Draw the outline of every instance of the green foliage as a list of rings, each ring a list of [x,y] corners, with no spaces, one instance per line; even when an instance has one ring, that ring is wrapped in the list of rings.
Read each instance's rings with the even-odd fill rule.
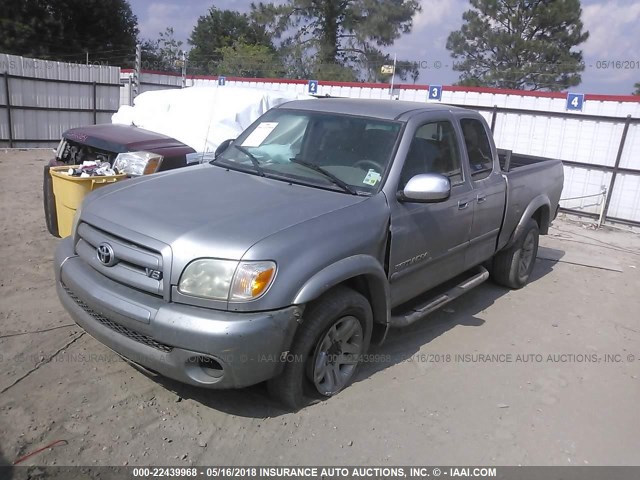
[[[584,67],[582,53],[572,49],[588,39],[588,32],[583,32],[580,0],[470,0],[472,8],[463,14],[464,23],[460,30],[450,33],[447,42],[447,49],[451,51],[452,57],[461,61],[454,65],[454,70],[462,72],[459,84],[517,89],[559,91],[579,84]]]
[[[236,42],[231,46],[227,46],[217,49],[222,58],[217,65],[218,75],[235,76],[249,78],[275,78],[284,76],[285,73],[284,68],[273,49],[264,45],[252,45],[240,42]]]
[[[389,58],[379,48],[389,46],[402,35],[411,31],[413,15],[421,9],[418,0],[288,0],[281,4],[252,4],[252,17],[274,37],[281,40],[280,50],[282,58],[294,77],[312,77],[328,80],[378,79],[380,66]]]
[[[159,32],[159,37],[155,40],[147,40],[142,43],[142,69],[176,72],[180,72],[182,64],[182,48],[183,42],[175,39],[174,34],[174,29],[171,27],[167,27],[164,32]]]
[[[0,51],[12,54],[54,60],[85,63],[87,51],[90,61],[126,66],[132,65],[138,31],[137,20],[127,0],[3,0],[3,6],[0,10]]]
[[[634,95],[640,95],[640,82],[638,82],[634,84],[635,91],[631,94]]]
[[[245,14],[229,10],[220,10],[215,7],[211,7],[206,15],[199,17],[198,21],[192,32],[188,41],[192,48],[189,55],[190,71],[195,71],[204,74],[217,74],[219,65],[223,59],[222,49],[226,47],[233,49],[234,45],[261,45],[275,53],[274,48],[270,38],[264,28],[254,22]],[[226,50],[227,54],[231,54],[231,50]]]

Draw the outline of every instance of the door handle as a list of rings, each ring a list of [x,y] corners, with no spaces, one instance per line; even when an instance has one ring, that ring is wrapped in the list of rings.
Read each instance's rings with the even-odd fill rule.
[[[458,204],[458,210],[462,210],[468,208],[470,202],[468,201],[459,201]]]
[[[484,196],[478,196],[477,198],[477,202],[478,204],[482,203],[486,201],[486,196],[482,195]]]

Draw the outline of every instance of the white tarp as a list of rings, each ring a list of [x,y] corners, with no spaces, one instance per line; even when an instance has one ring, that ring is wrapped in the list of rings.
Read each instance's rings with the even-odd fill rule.
[[[172,137],[186,144],[198,152],[213,152],[222,141],[231,138],[235,138],[261,115],[271,108],[285,102],[299,98],[312,98],[306,95],[297,95],[293,93],[224,86],[222,87],[191,87],[183,89],[174,89],[150,91],[141,94],[134,100],[134,106],[122,106],[112,117],[112,123],[116,124],[133,125]]]

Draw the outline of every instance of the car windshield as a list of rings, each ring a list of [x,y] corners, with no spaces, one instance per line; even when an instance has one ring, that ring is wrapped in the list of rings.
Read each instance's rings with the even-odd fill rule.
[[[338,114],[281,109],[275,109],[268,112],[257,122],[244,132],[212,163],[261,175],[322,188],[334,189],[349,194],[369,195],[379,189],[384,175],[389,166],[396,141],[401,127],[401,123],[370,118]]]

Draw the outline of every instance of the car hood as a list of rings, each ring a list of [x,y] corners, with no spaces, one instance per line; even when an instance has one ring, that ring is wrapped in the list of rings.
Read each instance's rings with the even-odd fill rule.
[[[253,244],[278,232],[313,218],[362,202],[368,198],[275,180],[207,164],[120,182],[115,185],[101,188],[89,196],[83,207],[82,219],[117,236],[127,239],[149,238],[170,246],[174,254],[191,259],[205,257],[240,259]]]
[[[110,152],[119,153],[130,151],[157,151],[160,149],[184,147],[189,152],[193,151],[192,149],[176,139],[157,133],[133,126],[113,124],[105,124],[101,125],[97,125],[74,128],[64,132],[63,137],[64,138],[97,148]]]

